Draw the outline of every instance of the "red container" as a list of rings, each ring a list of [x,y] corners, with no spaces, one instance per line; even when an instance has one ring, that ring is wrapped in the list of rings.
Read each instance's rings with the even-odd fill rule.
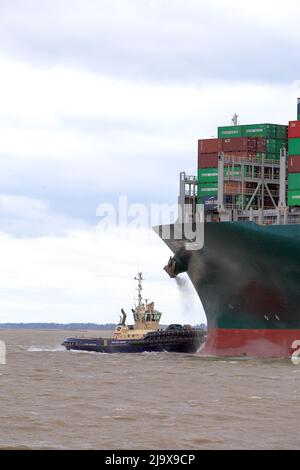
[[[200,154],[199,153],[198,160],[198,168],[214,168],[218,167],[218,152],[214,152],[216,153]]]
[[[247,149],[247,138],[239,137],[238,138],[234,138],[222,139],[221,142],[221,148],[223,152],[234,152],[234,151],[238,152],[243,151]]]
[[[203,154],[213,153],[217,153],[219,150],[219,139],[200,139],[202,140],[198,140],[198,155]]]
[[[300,155],[298,156],[289,156],[288,159],[288,169],[289,173],[300,173]]]
[[[288,133],[288,138],[300,138],[300,121],[291,121],[289,122]]]
[[[240,152],[244,151],[255,152],[257,151],[257,138],[249,138],[241,137],[239,138],[235,138],[221,139],[220,148],[225,152]]]
[[[257,152],[264,153],[266,152],[266,139],[262,138],[257,138]]]
[[[247,141],[247,146],[245,150],[247,150],[252,153],[257,152],[257,138],[248,138]]]
[[[226,182],[225,180],[224,185],[224,194],[231,195],[238,195],[242,193],[242,186],[241,182],[236,182],[232,181]]]

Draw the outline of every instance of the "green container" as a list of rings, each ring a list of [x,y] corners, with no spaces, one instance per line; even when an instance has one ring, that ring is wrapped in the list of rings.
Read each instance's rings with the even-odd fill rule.
[[[239,166],[233,166],[235,167],[229,166],[231,167],[225,167],[224,170],[224,176],[227,178],[229,173],[229,177],[239,177],[241,175],[241,171]]]
[[[203,182],[217,182],[218,178],[218,168],[206,168],[204,169],[199,169],[198,172],[198,180],[200,183]]]
[[[210,183],[198,183],[198,195],[199,197],[206,196],[213,196],[217,195],[218,191],[218,187],[217,183],[212,182]]]
[[[207,168],[205,169],[199,169],[198,172],[198,183],[201,187],[204,183],[204,185],[208,183],[216,183],[217,185],[218,177],[218,168]],[[229,166],[231,167],[224,167],[224,177],[226,178],[235,177],[239,177],[241,173],[240,167],[238,166],[233,166],[235,167]]]
[[[275,153],[266,153],[266,160],[279,160],[279,155],[274,152]]]
[[[277,125],[276,132],[276,138],[278,139],[282,139],[286,140],[287,139],[288,131],[288,126],[284,125]]]
[[[243,126],[239,125],[235,126],[232,126],[218,127],[218,138],[227,138],[242,137],[243,135]]]
[[[300,190],[296,190],[290,191],[289,189],[288,194],[288,206],[300,206]]]
[[[293,190],[291,191],[298,190],[300,191],[300,173],[289,173],[288,176],[288,190]]]
[[[286,148],[287,150],[287,141],[284,139],[278,139],[276,142],[276,153],[280,153],[280,151],[282,148]]]
[[[290,138],[288,142],[288,151],[289,155],[300,155],[300,138]]]
[[[267,154],[271,153],[276,153],[277,148],[277,144],[276,139],[266,139],[266,152]]]
[[[276,128],[277,126],[273,124],[251,124],[249,125],[244,125],[243,128],[243,136],[246,137],[257,137],[275,139],[276,137]]]

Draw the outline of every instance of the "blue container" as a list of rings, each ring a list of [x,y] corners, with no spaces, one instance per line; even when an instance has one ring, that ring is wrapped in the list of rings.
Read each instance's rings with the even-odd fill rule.
[[[203,196],[201,199],[202,204],[204,204],[205,211],[206,210],[217,210],[218,203],[217,198],[216,196]]]

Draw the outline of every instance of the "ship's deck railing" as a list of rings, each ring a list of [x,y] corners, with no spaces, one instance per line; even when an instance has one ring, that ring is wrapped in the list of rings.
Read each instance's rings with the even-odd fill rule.
[[[250,212],[249,208],[247,211],[245,208],[246,204],[244,204],[244,208],[243,210],[241,204],[228,204],[228,203],[223,205],[224,209],[234,210],[234,209],[240,212],[240,216],[241,215],[245,217],[249,217]],[[268,211],[265,215],[265,217],[277,217],[277,213],[275,213],[276,209],[272,206],[268,207],[265,207],[264,211]],[[251,205],[251,209],[254,211],[258,211],[259,209],[260,208],[256,205]]]
[[[280,177],[276,175],[275,174],[273,178],[271,178],[267,176],[258,175],[254,175],[253,177],[250,175],[244,175],[242,179],[246,182],[258,182],[262,181],[262,179],[268,184],[279,184],[280,178]],[[241,181],[242,177],[241,171],[239,175],[235,174],[230,174],[230,171],[224,178],[224,182],[231,181]]]
[[[192,197],[196,197],[197,195],[197,188],[194,192],[188,191],[190,190],[185,190],[185,196]]]
[[[300,224],[300,214],[289,214],[288,217],[288,223],[291,224]]]
[[[255,164],[262,165],[266,166],[271,165],[280,167],[280,160],[278,159],[270,159],[253,157],[247,158],[241,158],[241,157],[237,155],[235,156],[233,155],[229,157],[228,156],[224,156],[224,163],[244,164],[247,165]]]
[[[226,209],[230,209],[229,210],[233,209],[242,210],[242,205],[240,204],[232,203],[226,203],[222,206]],[[258,206],[256,205],[251,205],[251,207],[253,210],[257,210],[258,208]],[[246,206],[246,204],[243,205]]]
[[[196,181],[197,183],[197,177],[194,175],[185,175],[185,181],[188,182],[192,182],[192,183]]]
[[[254,194],[255,190],[256,189],[250,188],[244,188],[243,191],[239,188],[231,188],[227,190],[224,190],[224,194],[233,195],[240,195],[238,196],[247,195],[251,196]],[[270,194],[274,197],[278,197],[279,195],[279,191],[277,190],[270,190]],[[260,195],[259,192],[258,195]]]

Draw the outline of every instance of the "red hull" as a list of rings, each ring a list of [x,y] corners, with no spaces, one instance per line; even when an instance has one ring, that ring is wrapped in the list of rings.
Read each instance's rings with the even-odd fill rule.
[[[262,357],[290,357],[294,351],[298,350],[300,346],[300,329],[278,329],[274,330],[268,329],[224,329],[218,328],[216,329],[209,329],[207,340],[203,348],[200,352],[201,355],[226,356],[237,357],[237,356]],[[292,343],[299,340],[299,346]]]

